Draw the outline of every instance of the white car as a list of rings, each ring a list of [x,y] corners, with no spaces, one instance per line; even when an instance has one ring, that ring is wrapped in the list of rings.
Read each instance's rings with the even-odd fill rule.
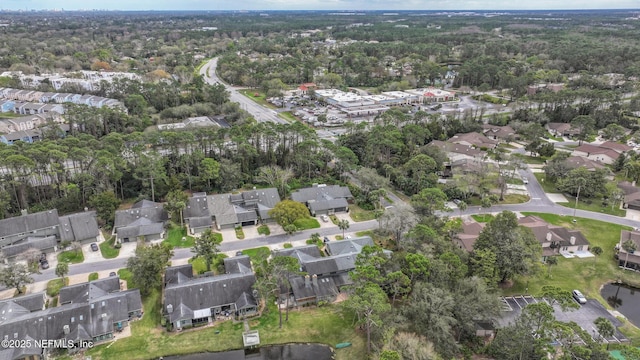
[[[586,304],[587,302],[587,300],[585,296],[578,290],[573,290],[572,293],[573,298],[580,304]]]
[[[327,215],[323,215],[322,214],[321,219],[323,222],[327,222],[329,221],[329,217]]]
[[[524,177],[523,176],[522,180],[525,185],[527,185],[529,182],[528,178]]]

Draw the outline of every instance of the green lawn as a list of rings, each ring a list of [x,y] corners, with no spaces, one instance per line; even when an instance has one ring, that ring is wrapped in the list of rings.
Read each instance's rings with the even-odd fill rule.
[[[262,235],[266,235],[266,236],[270,235],[270,229],[268,225],[262,225],[258,227],[258,234]]]
[[[168,234],[167,238],[162,242],[170,244],[175,248],[188,248],[193,247],[195,242],[195,238],[188,235],[186,228],[181,228],[178,226],[174,226],[168,230]],[[183,237],[185,240],[183,241]]]
[[[67,262],[72,264],[81,263],[85,260],[84,259],[83,253],[81,249],[76,249],[78,250],[72,250],[64,251],[58,254],[57,256],[58,262]]]
[[[242,348],[243,323],[223,322],[211,327],[169,333],[160,327],[160,291],[155,291],[143,300],[144,314],[142,319],[131,323],[132,336],[99,345],[85,353],[93,359],[155,359],[161,356],[182,355],[193,353],[221,351]],[[260,331],[261,345],[291,343],[293,338],[295,342],[306,343],[325,343],[333,346],[341,342],[350,342],[354,345],[349,348],[338,350],[336,354],[338,360],[355,359],[362,359],[365,352],[365,342],[363,336],[356,332],[351,318],[343,315],[337,306],[328,306],[320,308],[311,308],[289,312],[289,322],[283,324],[282,330],[278,325],[278,312],[273,305],[268,312],[257,318],[249,321],[251,329]]]
[[[91,281],[98,280],[99,278],[99,274],[97,272],[93,272],[89,274],[88,279],[89,283]]]
[[[602,200],[598,199],[592,199],[592,203],[588,204],[579,199],[577,208],[581,210],[585,210],[595,212],[607,214],[623,217],[626,215],[626,210],[615,207],[612,209],[610,205],[608,206],[602,206]],[[566,207],[571,208],[575,208],[575,198],[574,201],[558,203],[556,204]],[[569,200],[569,196],[564,196],[567,197]]]
[[[283,246],[283,248],[288,249],[286,248],[291,248],[294,246],[290,243],[284,243]]]
[[[294,122],[299,120],[289,111],[283,111],[285,112],[280,112],[278,115],[279,117],[284,119],[290,122]]]
[[[119,254],[120,249],[119,248],[115,248],[114,244],[115,242],[115,236],[112,236],[110,239],[99,244],[100,250],[102,255],[105,259],[109,259],[116,258]]]
[[[265,93],[258,90],[244,89],[243,90],[239,90],[240,93],[249,98],[255,102],[261,105],[265,106],[269,108],[275,108],[274,106],[266,101],[266,95]]]
[[[555,183],[547,180],[545,174],[543,173],[534,173],[534,175],[546,193],[558,193],[558,191],[555,186]]]
[[[549,158],[543,157],[536,156],[538,157],[536,157],[532,156],[515,153],[511,155],[521,158],[525,163],[530,164],[545,164],[545,161]]]
[[[367,221],[375,219],[375,212],[373,211],[365,210],[354,204],[350,204],[352,205],[349,205],[349,214],[352,220],[355,222]]]
[[[249,256],[253,262],[254,261],[261,255],[259,254],[270,254],[270,251],[268,247],[259,247],[257,248],[247,249],[242,251],[243,254]]]
[[[127,283],[127,289],[135,288],[137,287],[133,280],[132,279],[132,274],[128,269],[124,268],[118,270],[117,273],[120,279],[126,281]]]
[[[240,227],[236,227],[235,230],[236,238],[239,239],[244,239],[245,237],[245,235],[241,226]]]
[[[334,225],[338,225],[339,220],[338,219],[335,215],[331,214],[333,215],[329,215],[329,217],[331,221]]]
[[[480,214],[476,215],[471,215],[472,218],[476,221],[481,223],[485,223],[488,222],[494,218],[495,217],[491,214]]]
[[[205,272],[206,272],[206,265],[205,261],[201,258],[196,258],[194,259],[192,258],[187,261],[192,265],[193,270],[195,274],[201,274]]]
[[[68,283],[68,278],[64,278],[65,282],[63,284],[63,279],[61,278],[55,278],[57,279],[50,280],[47,284],[46,292],[48,296],[53,297],[57,296],[61,288]]]
[[[316,218],[307,217],[309,218],[299,219],[294,222],[294,224],[298,230],[299,231],[317,228],[320,228],[320,225]]]
[[[558,286],[566,290],[579,289],[588,297],[596,298],[606,306],[606,302],[599,294],[600,287],[605,283],[619,279],[632,285],[640,286],[640,279],[636,273],[619,269],[614,258],[614,247],[619,241],[621,229],[631,229],[615,224],[588,219],[578,218],[575,224],[571,222],[572,217],[551,214],[529,213],[523,212],[523,215],[535,215],[552,224],[580,230],[590,243],[591,247],[598,246],[602,248],[603,252],[597,259],[591,258],[575,258],[567,259],[558,255],[558,265],[551,267],[551,278],[547,278],[547,271],[543,264],[536,275],[516,278],[512,287],[503,290],[504,294],[530,294],[539,295],[543,285],[551,285]]]
[[[517,204],[524,203],[530,200],[529,196],[525,195],[515,194],[508,194],[504,196],[504,200],[499,202],[499,204]]]

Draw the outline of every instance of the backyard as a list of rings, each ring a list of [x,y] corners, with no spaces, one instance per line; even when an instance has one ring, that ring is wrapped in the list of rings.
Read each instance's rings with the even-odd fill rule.
[[[144,315],[142,319],[131,323],[132,336],[95,347],[86,353],[94,359],[154,359],[162,356],[241,349],[242,343],[243,324],[229,321],[218,323],[214,326],[170,333],[160,327],[160,291],[154,291],[143,300]],[[363,338],[354,331],[352,319],[343,315],[337,306],[330,306],[291,311],[289,315],[289,322],[283,324],[282,330],[278,326],[278,312],[274,305],[260,317],[249,321],[252,330],[260,331],[261,344],[279,344],[295,342],[322,343],[333,345],[342,342],[351,342],[354,346],[336,351],[336,359],[360,359],[365,352],[365,343]]]

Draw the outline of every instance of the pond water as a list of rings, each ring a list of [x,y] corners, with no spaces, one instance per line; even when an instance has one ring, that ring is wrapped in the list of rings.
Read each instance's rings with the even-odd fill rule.
[[[631,287],[622,283],[611,283],[603,286],[601,290],[601,295],[613,309],[621,313],[632,323],[636,326],[640,327],[640,308],[638,304],[640,301],[640,289]]]
[[[317,344],[285,344],[287,345],[268,346],[262,347],[246,354],[244,350],[237,350],[224,352],[191,354],[189,355],[164,357],[164,360],[243,360],[247,359],[256,360],[305,360],[309,359],[318,360],[332,360],[333,352],[329,346]]]

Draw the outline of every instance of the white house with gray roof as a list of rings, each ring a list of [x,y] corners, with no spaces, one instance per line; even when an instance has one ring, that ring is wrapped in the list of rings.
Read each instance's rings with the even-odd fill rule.
[[[348,212],[349,201],[354,199],[348,187],[333,185],[317,184],[311,187],[300,189],[291,194],[292,200],[303,203],[308,207],[312,216],[325,215],[329,215],[338,212]]]

